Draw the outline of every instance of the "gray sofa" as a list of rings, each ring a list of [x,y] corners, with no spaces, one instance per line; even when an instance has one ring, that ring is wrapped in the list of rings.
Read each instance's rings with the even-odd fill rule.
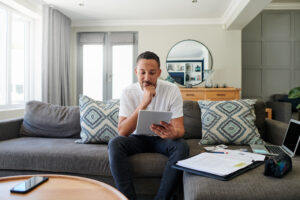
[[[288,99],[288,95],[286,94],[275,94],[271,96],[270,101],[266,102],[266,105],[267,107],[272,109],[272,119],[288,123],[291,118],[298,120],[300,120],[300,111],[293,111],[292,107],[292,103],[288,102],[283,102]],[[294,101],[293,99],[289,101]]]
[[[23,119],[14,119],[12,120],[0,121],[0,177],[5,176],[46,173],[65,174],[86,177],[98,180],[109,184],[114,185],[109,166],[107,148],[107,144],[75,144],[76,138],[62,138],[20,137],[19,132]],[[263,176],[263,165],[257,168],[237,177],[230,181],[226,182],[193,175],[188,173],[183,173],[183,180],[179,182],[176,191],[178,199],[255,199],[291,199],[294,197],[300,198],[300,160],[298,156],[293,159],[293,171],[282,179],[271,178]],[[161,177],[167,158],[161,154],[149,153],[144,153],[131,156],[132,169],[135,179],[136,193],[143,199],[151,199],[157,191]],[[201,113],[197,102],[191,101],[184,101],[184,122],[186,133],[184,137],[190,148],[190,156],[195,155],[201,152],[204,148],[198,144],[201,135]],[[271,143],[280,144],[287,125],[286,123],[273,120],[265,120],[265,105],[262,101],[255,103],[256,124],[263,139]],[[264,182],[273,184],[271,186],[263,185]],[[229,146],[232,148],[241,148],[241,146]],[[284,192],[285,188],[289,192]]]

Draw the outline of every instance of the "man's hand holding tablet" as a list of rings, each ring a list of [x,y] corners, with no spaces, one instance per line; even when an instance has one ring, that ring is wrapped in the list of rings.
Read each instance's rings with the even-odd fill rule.
[[[174,136],[176,132],[176,131],[173,125],[169,123],[167,123],[163,121],[161,121],[160,124],[152,124],[150,128],[153,132],[154,132],[159,136],[164,139],[170,138],[169,139],[175,138],[174,137]]]
[[[143,135],[149,135],[153,136],[157,135],[163,138],[165,138],[165,136],[163,136],[163,133],[170,133],[171,130],[172,132],[172,128],[174,129],[173,125],[169,124],[172,116],[172,112],[153,111],[141,110],[139,112],[138,119],[137,123],[136,134]]]

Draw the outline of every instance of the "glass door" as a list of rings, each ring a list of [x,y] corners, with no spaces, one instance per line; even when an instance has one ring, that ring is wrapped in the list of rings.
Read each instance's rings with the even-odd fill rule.
[[[134,76],[134,69],[135,65],[134,60],[136,56],[137,46],[134,33],[79,33],[78,38],[79,36],[77,83],[77,93],[86,95],[96,100],[101,100],[116,99],[120,98],[123,88],[129,85],[135,81]]]
[[[112,98],[115,99],[120,98],[122,89],[126,86],[130,85],[133,81],[133,75],[132,71],[134,70],[133,55],[133,45],[114,45],[112,49]]]
[[[103,45],[92,45],[86,44],[88,45],[83,45],[82,54],[83,52],[83,69],[82,73],[83,79],[82,84],[83,94],[97,100],[103,100],[103,75],[102,77],[103,71]]]

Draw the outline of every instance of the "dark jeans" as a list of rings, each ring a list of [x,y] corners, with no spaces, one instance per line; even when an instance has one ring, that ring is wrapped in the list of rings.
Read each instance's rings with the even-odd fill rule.
[[[155,198],[161,200],[169,199],[171,195],[173,187],[174,187],[179,177],[180,172],[170,167],[179,160],[183,159],[187,157],[189,153],[189,148],[186,142],[182,139],[170,140],[172,139],[161,139],[160,137],[152,136],[135,135],[131,135],[127,137],[123,136],[119,136],[111,140],[110,141],[108,146],[109,150],[109,157],[110,167],[116,186],[128,199],[132,200],[136,199],[135,189],[134,189],[132,176],[128,157],[134,154],[148,152],[155,152],[160,153],[168,157],[168,161],[165,167],[160,184],[160,186]]]

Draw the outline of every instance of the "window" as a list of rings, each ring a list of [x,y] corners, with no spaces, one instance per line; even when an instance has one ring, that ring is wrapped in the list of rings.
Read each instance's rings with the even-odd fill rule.
[[[95,99],[103,99],[103,80],[101,74],[103,74],[103,45],[83,45],[83,84],[83,94],[84,94]]]
[[[7,44],[6,45],[7,38],[6,40],[7,35],[7,31],[5,31],[7,26],[7,11],[4,9],[0,7],[0,105],[1,105],[5,104],[6,100],[6,88],[7,90],[6,83],[6,73],[6,52]]]
[[[100,33],[78,33],[78,65],[77,88],[78,95],[83,94],[95,99],[100,100],[115,99],[120,98],[122,89],[135,81],[134,70],[134,60],[136,56],[137,48],[136,33],[128,32],[123,33],[118,32]]]
[[[29,28],[30,22],[25,20],[20,16],[13,14],[12,16],[11,49],[10,81],[11,86],[10,90],[10,94],[8,95],[11,99],[11,104],[20,104],[24,103],[25,99],[25,71],[28,71],[29,61]]]
[[[112,70],[113,68],[112,77],[112,89],[113,87],[112,93],[112,97],[113,99],[120,98],[122,89],[133,82],[133,72],[132,74],[134,64],[133,63],[133,45],[114,45],[113,48],[112,61],[113,65]]]
[[[39,37],[37,37],[33,40],[34,31],[37,26],[35,19],[25,15],[20,12],[2,4],[0,4],[0,109],[23,107],[25,102],[31,99],[36,99],[37,93],[30,85],[34,85],[32,79],[38,78],[37,77],[34,72],[34,68],[37,64],[35,58],[36,54],[34,52],[35,48],[34,45],[36,45]]]

